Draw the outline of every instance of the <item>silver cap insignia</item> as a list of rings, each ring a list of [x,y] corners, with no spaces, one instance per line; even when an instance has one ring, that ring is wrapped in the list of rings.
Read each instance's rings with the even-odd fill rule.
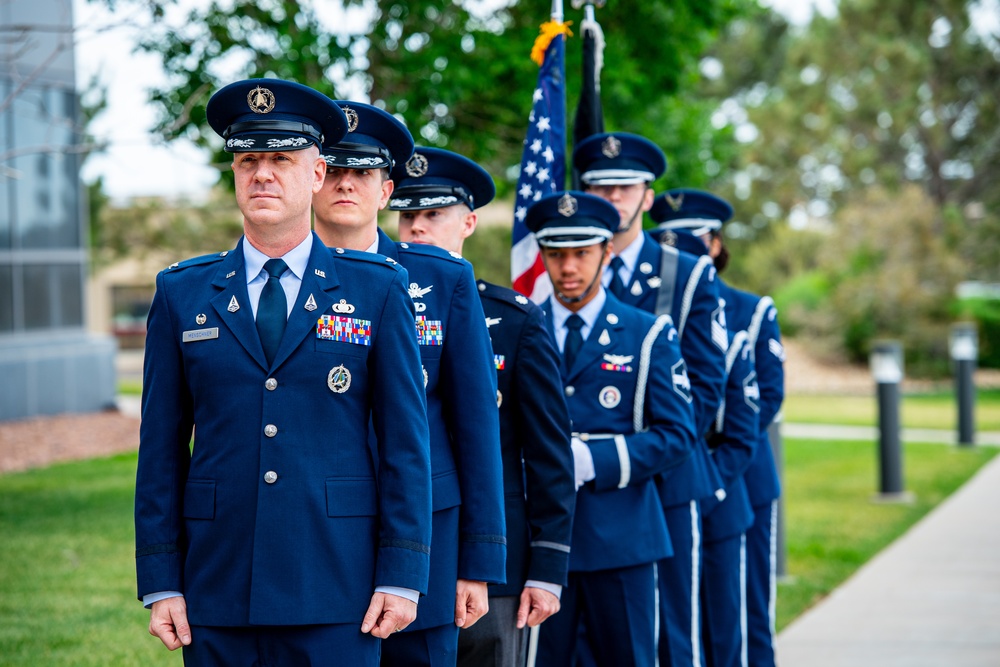
[[[569,217],[575,214],[578,209],[578,202],[573,196],[566,192],[558,201],[558,212],[565,217]]]
[[[605,157],[613,159],[619,156],[621,151],[621,141],[612,135],[609,135],[602,144],[602,153]]]
[[[273,110],[275,103],[275,98],[273,93],[268,89],[258,86],[248,92],[247,101],[249,107],[254,113],[261,114],[266,114]]]
[[[428,159],[423,155],[419,153],[414,153],[405,165],[407,175],[414,177],[422,177],[427,173],[428,167]]]

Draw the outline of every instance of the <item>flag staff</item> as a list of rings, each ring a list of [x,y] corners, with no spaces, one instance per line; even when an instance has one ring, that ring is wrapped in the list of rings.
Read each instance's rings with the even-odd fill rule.
[[[563,19],[563,4],[562,0],[552,0],[551,13],[551,20],[562,23]]]

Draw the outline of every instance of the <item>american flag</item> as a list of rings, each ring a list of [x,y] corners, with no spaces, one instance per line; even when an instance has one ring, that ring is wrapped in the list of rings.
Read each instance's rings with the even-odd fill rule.
[[[565,189],[566,113],[565,105],[564,34],[557,34],[545,50],[535,90],[523,152],[516,194],[512,235],[511,272],[513,288],[537,303],[544,301],[552,292],[551,284],[546,274],[538,248],[533,236],[523,223],[530,204],[544,196]]]

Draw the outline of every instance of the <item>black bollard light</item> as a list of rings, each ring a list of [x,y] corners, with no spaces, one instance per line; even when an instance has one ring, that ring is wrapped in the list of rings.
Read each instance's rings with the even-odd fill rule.
[[[950,355],[954,365],[957,412],[958,442],[960,446],[974,446],[975,432],[974,410],[975,394],[974,373],[977,365],[978,355],[978,334],[976,324],[971,322],[963,322],[952,325],[950,336]]]
[[[903,377],[903,358],[901,342],[892,340],[874,341],[871,352],[870,361],[871,370],[877,386],[879,439],[880,485],[880,494],[883,500],[893,500],[903,496],[902,456],[900,438],[900,387]]]

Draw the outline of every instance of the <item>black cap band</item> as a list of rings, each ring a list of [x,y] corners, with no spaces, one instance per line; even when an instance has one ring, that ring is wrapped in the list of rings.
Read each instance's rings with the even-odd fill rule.
[[[227,127],[222,135],[225,140],[235,134],[243,132],[255,132],[255,133],[272,131],[277,132],[288,132],[296,134],[304,134],[312,137],[322,144],[324,138],[322,133],[311,125],[300,122],[270,119],[266,120],[260,120],[256,120],[234,123]]]

